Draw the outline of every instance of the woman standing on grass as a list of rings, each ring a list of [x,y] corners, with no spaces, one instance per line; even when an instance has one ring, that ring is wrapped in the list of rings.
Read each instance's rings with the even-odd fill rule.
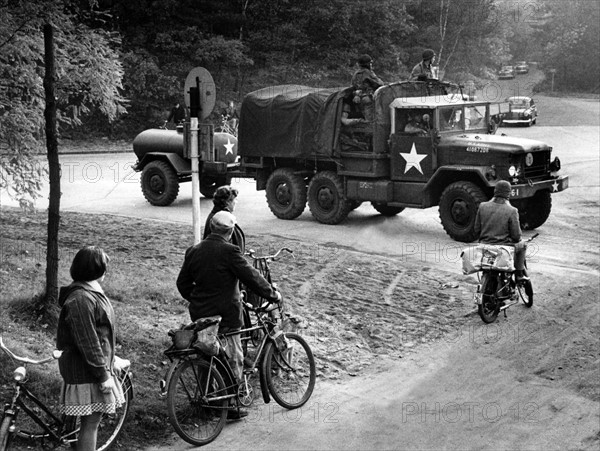
[[[213,202],[214,206],[207,218],[204,229],[203,238],[204,240],[211,232],[211,220],[216,213],[220,211],[226,211],[230,213],[234,212],[237,202],[238,190],[230,185],[224,185],[217,189],[213,197]],[[236,222],[231,239],[231,243],[239,247],[242,255],[245,253],[245,236],[240,226]]]
[[[59,361],[59,370],[64,381],[60,398],[61,413],[71,416],[81,416],[81,425],[77,445],[77,451],[94,451],[96,447],[97,432],[102,415],[113,413],[125,401],[121,386],[115,375],[120,369],[114,367],[115,355],[115,314],[112,306],[99,284],[104,278],[109,260],[107,254],[100,248],[92,246],[82,248],[75,256],[69,271],[73,280],[69,286],[61,288],[59,298],[60,312],[57,335],[57,349],[63,351]]]

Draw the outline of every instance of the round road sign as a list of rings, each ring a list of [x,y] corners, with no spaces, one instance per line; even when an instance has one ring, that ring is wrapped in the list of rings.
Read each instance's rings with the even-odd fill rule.
[[[190,71],[186,79],[184,87],[184,95],[186,107],[190,108],[192,103],[190,97],[190,88],[199,88],[199,99],[200,110],[197,116],[201,119],[204,119],[210,115],[214,108],[216,99],[216,88],[211,74],[204,67],[196,67]]]

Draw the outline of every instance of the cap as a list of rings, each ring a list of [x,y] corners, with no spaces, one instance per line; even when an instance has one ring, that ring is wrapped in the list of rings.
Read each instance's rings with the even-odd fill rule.
[[[220,211],[215,214],[211,220],[211,230],[218,233],[223,233],[233,229],[236,223],[236,218],[232,213],[225,211]]]
[[[360,66],[367,66],[372,62],[372,58],[367,54],[364,54],[360,56],[357,61]]]
[[[425,60],[430,60],[435,56],[435,52],[431,49],[427,49],[423,51],[422,55],[422,59]]]
[[[502,181],[497,182],[495,186],[494,192],[494,196],[498,197],[502,197],[506,199],[510,197],[511,190],[511,186],[509,182],[504,180],[500,180]]]

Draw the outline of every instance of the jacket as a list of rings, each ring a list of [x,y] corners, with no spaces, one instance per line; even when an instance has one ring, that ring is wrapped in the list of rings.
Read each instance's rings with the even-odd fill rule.
[[[277,301],[277,294],[270,284],[243,256],[238,247],[227,242],[222,236],[215,234],[210,234],[206,239],[186,250],[184,261],[177,280],[177,287],[182,297],[190,302],[189,309],[191,320],[195,321],[199,318],[218,315],[222,316],[221,328],[239,329],[242,325],[242,310],[239,281],[243,282],[248,288],[260,296],[273,301]]]
[[[70,286],[60,288],[59,299],[60,312],[57,330],[57,348],[63,352],[59,360],[59,370],[66,384],[100,383],[106,381],[112,372],[116,342],[114,326],[115,318],[113,309],[109,301],[101,290],[86,282],[73,282]]]
[[[432,79],[433,77],[433,73],[431,67],[431,63],[428,68],[425,65],[423,61],[422,61],[413,67],[410,79],[413,80],[417,80],[420,74],[421,75],[425,75],[428,79]]]
[[[352,85],[355,90],[362,90],[364,95],[371,94],[385,83],[370,69],[366,68],[360,68],[354,73],[351,81]]]
[[[502,198],[494,197],[491,201],[481,203],[476,215],[474,227],[474,231],[480,242],[488,244],[511,244],[521,241],[521,231],[518,210],[509,203],[509,201]]]

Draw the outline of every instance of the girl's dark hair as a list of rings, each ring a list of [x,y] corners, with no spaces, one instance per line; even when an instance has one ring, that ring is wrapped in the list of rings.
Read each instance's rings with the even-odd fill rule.
[[[78,251],[74,258],[70,268],[70,275],[74,281],[92,281],[99,278],[105,274],[109,260],[110,260],[108,256],[101,248],[94,246],[86,246]]]
[[[213,197],[213,203],[215,207],[219,210],[223,210],[225,208],[228,201],[238,196],[238,189],[234,188],[229,185],[225,185],[218,188],[215,193]]]

